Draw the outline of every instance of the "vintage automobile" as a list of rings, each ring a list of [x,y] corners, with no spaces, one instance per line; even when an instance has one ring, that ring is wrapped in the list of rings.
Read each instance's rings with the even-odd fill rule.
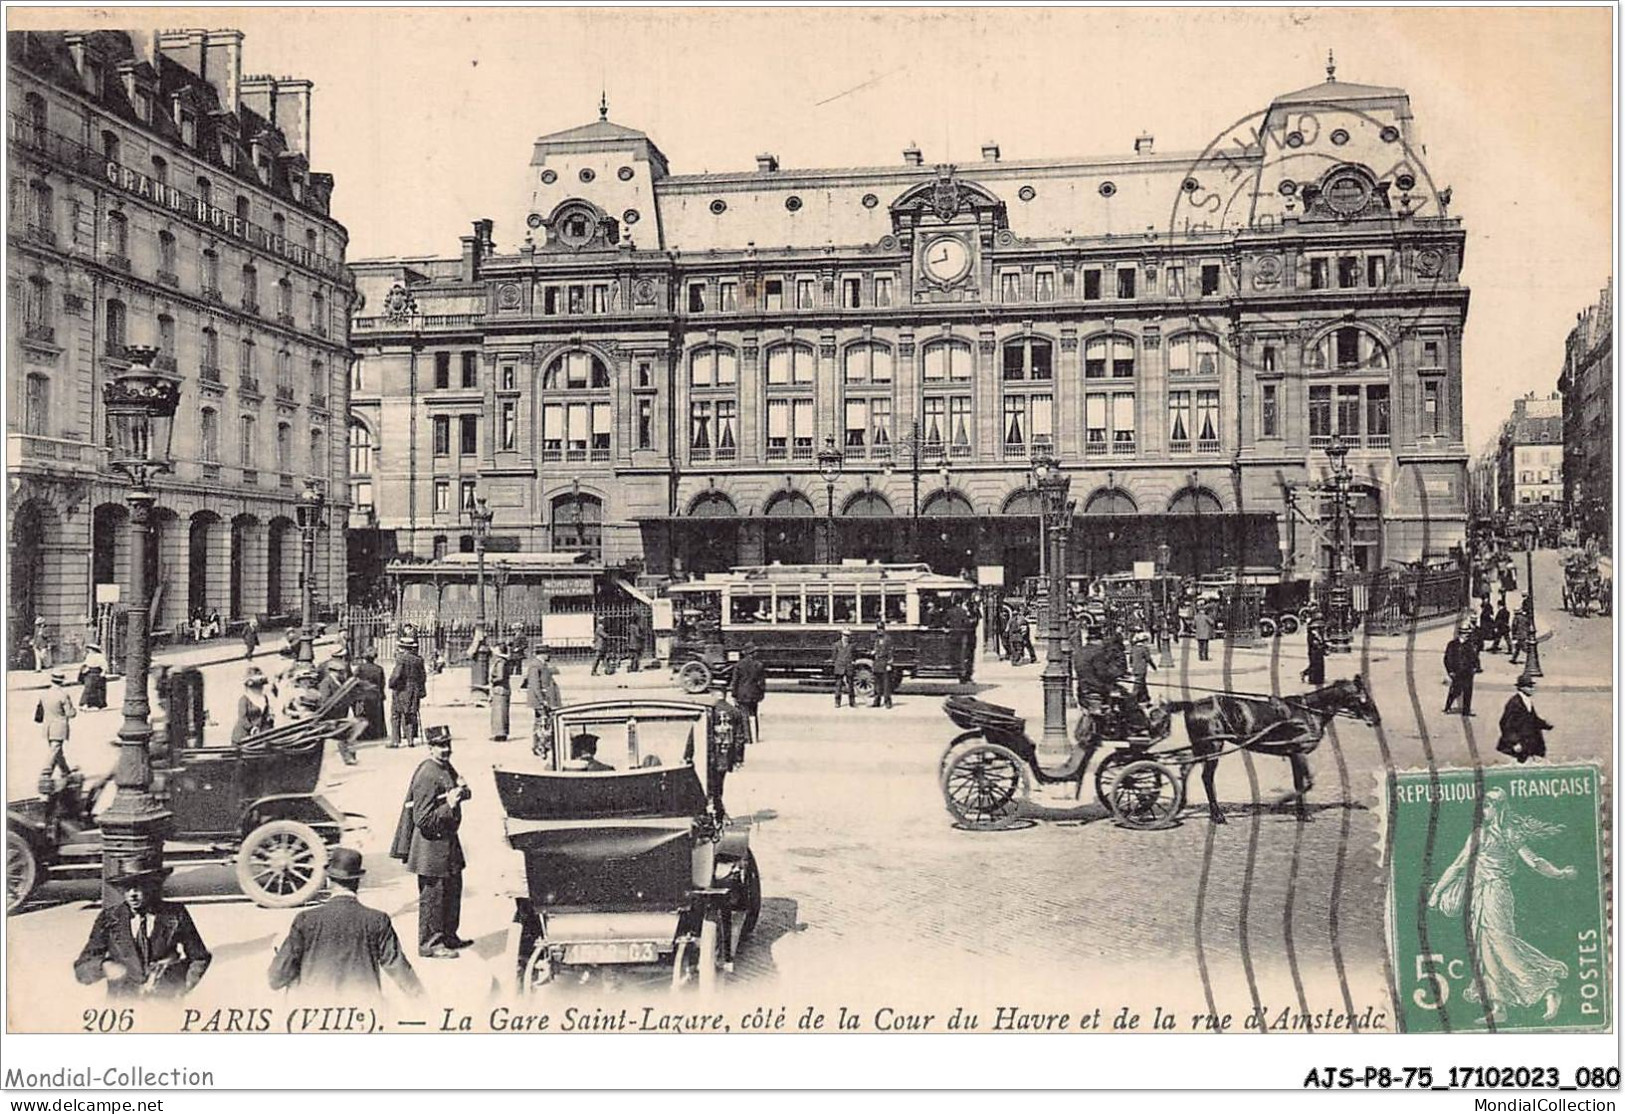
[[[533,765],[494,768],[507,842],[523,856],[524,881],[513,893],[516,909],[510,940],[518,992],[530,992],[566,975],[615,981],[653,974],[675,986],[714,987],[755,925],[762,905],[761,879],[749,847],[748,823],[730,818],[723,807],[723,780],[743,762],[746,729],[736,710],[721,702],[658,699],[605,701],[568,706],[554,713],[554,736],[560,744]],[[597,753],[591,761],[564,758],[567,753],[583,754],[582,739],[591,737]]]
[[[152,744],[153,792],[173,816],[163,854],[166,866],[232,864],[242,893],[264,908],[300,906],[324,886],[327,847],[339,841],[349,819],[315,790],[327,741],[360,730],[362,723],[342,716],[356,681],[341,686],[312,719],[277,727],[236,744],[203,739],[200,688],[196,716],[173,715],[169,734]],[[53,783],[46,795],[7,804],[7,914],[18,911],[41,884],[54,879],[95,878],[102,871],[102,839],[94,811],[102,787],[87,788],[77,771]]]

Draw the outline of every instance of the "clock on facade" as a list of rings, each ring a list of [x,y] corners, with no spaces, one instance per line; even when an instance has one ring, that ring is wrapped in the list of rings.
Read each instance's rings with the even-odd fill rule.
[[[927,274],[937,282],[948,283],[963,277],[970,267],[970,253],[963,240],[952,236],[942,236],[931,241],[926,245],[922,254],[922,264]]]

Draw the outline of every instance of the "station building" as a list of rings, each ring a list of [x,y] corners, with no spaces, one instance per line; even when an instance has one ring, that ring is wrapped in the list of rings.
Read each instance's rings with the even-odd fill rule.
[[[1467,312],[1461,223],[1423,165],[1405,92],[1338,81],[1329,66],[1326,82],[1281,97],[1200,152],[1161,153],[1150,136],[1125,137],[1123,153],[1087,158],[1008,158],[991,142],[972,165],[935,164],[911,145],[892,166],[792,169],[765,153],[745,172],[678,175],[651,136],[607,118],[537,139],[524,170],[528,207],[503,219],[500,251],[493,219],[474,220],[457,256],[358,261],[351,426],[353,502],[368,509],[372,529],[352,536],[352,562],[425,559],[473,548],[466,505],[477,492],[493,508],[492,548],[585,553],[606,565],[676,576],[742,564],[857,558],[926,560],[940,571],[1014,580],[1038,571],[1039,503],[1029,472],[1037,451],[1053,451],[1072,478],[1071,568],[1092,574],[1127,569],[1169,544],[1176,572],[1206,572],[1240,565],[1311,577],[1331,559],[1325,449],[1341,437],[1355,478],[1347,561],[1356,569],[1444,556],[1464,535],[1467,501],[1459,335]],[[831,483],[819,469],[826,448],[842,454]]]
[[[183,381],[173,443],[174,471],[155,482],[154,543],[147,558],[156,630],[174,629],[195,609],[217,609],[226,620],[283,616],[300,610],[301,550],[293,506],[308,476],[324,482],[333,510],[318,543],[315,578],[319,598],[330,604],[345,585],[346,443],[351,279],[345,266],[346,230],[329,215],[334,180],[309,168],[311,82],[242,74],[244,34],[233,30],[8,32],[9,156],[7,415],[11,646],[40,617],[63,654],[77,653],[97,612],[98,587],[128,584],[127,480],[109,471],[102,386],[125,366],[125,345],[155,345],[160,366]]]

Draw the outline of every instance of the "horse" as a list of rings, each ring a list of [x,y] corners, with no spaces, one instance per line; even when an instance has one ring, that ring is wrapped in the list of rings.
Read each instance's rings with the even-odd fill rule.
[[[1341,714],[1375,726],[1381,723],[1381,715],[1362,677],[1357,674],[1351,679],[1343,679],[1307,693],[1289,697],[1262,697],[1222,694],[1195,701],[1168,703],[1169,712],[1182,712],[1191,750],[1202,765],[1202,783],[1207,798],[1211,823],[1226,823],[1216,799],[1214,779],[1220,755],[1227,743],[1234,742],[1257,753],[1286,758],[1292,767],[1294,790],[1277,804],[1278,808],[1293,800],[1298,820],[1306,820],[1306,796],[1313,784],[1306,757],[1318,745],[1328,720]]]

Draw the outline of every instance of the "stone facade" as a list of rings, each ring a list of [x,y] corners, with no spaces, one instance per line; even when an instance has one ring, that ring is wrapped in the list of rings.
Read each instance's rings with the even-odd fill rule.
[[[101,385],[125,366],[124,345],[151,344],[160,349],[159,365],[183,380],[172,448],[174,471],[155,483],[157,629],[177,628],[194,608],[217,609],[227,620],[297,611],[302,570],[293,503],[308,476],[327,486],[339,528],[348,510],[343,420],[348,407],[348,331],[353,284],[344,262],[347,233],[329,214],[332,178],[309,170],[310,82],[243,75],[240,31],[189,31],[7,34],[11,219],[8,240],[8,478],[11,489],[11,616],[14,638],[41,616],[62,649],[73,653],[85,640],[98,584],[128,584],[127,482],[108,470]],[[314,583],[324,604],[337,603],[346,581],[343,529],[327,529],[319,540]]]
[[[1613,433],[1612,410],[1612,279],[1600,293],[1599,301],[1578,315],[1577,324],[1566,339],[1563,369],[1557,385],[1563,397],[1564,497],[1580,528],[1607,544],[1612,536],[1612,455]]]
[[[1028,462],[1039,447],[1053,450],[1073,477],[1075,570],[1124,570],[1167,540],[1191,572],[1242,563],[1307,575],[1327,559],[1325,517],[1303,487],[1326,476],[1325,446],[1343,436],[1357,477],[1353,560],[1364,567],[1442,555],[1463,536],[1468,496],[1461,419],[1464,234],[1444,191],[1427,182],[1403,90],[1328,82],[1279,98],[1249,121],[1248,141],[1227,134],[1202,153],[1161,154],[1145,136],[1123,157],[1010,161],[991,143],[978,164],[931,166],[911,147],[899,166],[791,171],[762,154],[754,172],[678,176],[649,136],[606,119],[538,139],[525,176],[531,203],[513,222],[514,250],[497,251],[492,220],[476,221],[457,258],[369,260],[354,265],[365,303],[352,325],[360,372],[350,414],[369,456],[366,483],[382,548],[420,556],[468,547],[464,495],[477,488],[497,511],[492,533],[517,549],[596,547],[606,562],[677,573],[759,561],[916,555],[947,571],[1000,565],[1007,580],[1037,571],[1037,532]],[[826,486],[817,455],[827,447],[842,451],[841,472]]]
[[[1531,515],[1561,516],[1564,492],[1561,399],[1555,394],[1545,398],[1530,396],[1515,400],[1512,414],[1502,427],[1497,446],[1496,475],[1497,490],[1496,507],[1512,522]]]

